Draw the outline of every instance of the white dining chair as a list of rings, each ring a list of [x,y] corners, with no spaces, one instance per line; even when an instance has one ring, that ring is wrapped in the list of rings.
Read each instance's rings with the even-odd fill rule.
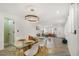
[[[28,50],[23,53],[27,56],[33,56],[37,53],[39,48],[39,44],[37,43],[35,44]]]

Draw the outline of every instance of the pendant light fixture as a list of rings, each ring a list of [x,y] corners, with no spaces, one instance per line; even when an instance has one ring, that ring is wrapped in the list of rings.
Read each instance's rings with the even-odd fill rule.
[[[34,14],[35,9],[34,11],[34,9],[30,9],[30,13],[29,14],[25,16],[25,20],[32,22],[38,22],[39,21],[39,17],[35,15]]]
[[[35,22],[39,21],[39,17],[35,15],[26,15],[25,18],[25,20],[27,20],[31,22]]]

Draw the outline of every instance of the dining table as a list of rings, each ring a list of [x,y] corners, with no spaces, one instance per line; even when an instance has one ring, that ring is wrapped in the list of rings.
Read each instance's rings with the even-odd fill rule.
[[[31,48],[33,44],[37,43],[39,41],[27,40],[26,42],[26,39],[21,39],[17,41],[21,41],[22,43],[22,45],[15,44],[14,46],[16,49],[16,56],[23,56],[24,55],[24,51],[25,51]]]

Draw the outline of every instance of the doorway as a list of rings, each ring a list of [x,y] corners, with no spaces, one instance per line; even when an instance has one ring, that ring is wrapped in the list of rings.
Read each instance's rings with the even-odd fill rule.
[[[14,44],[14,21],[11,19],[7,17],[4,17],[4,48]]]

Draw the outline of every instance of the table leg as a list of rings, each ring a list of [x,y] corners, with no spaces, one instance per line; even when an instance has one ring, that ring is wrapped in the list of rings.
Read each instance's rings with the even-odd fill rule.
[[[23,56],[24,54],[24,50],[22,49],[18,49],[16,52],[16,56]]]

